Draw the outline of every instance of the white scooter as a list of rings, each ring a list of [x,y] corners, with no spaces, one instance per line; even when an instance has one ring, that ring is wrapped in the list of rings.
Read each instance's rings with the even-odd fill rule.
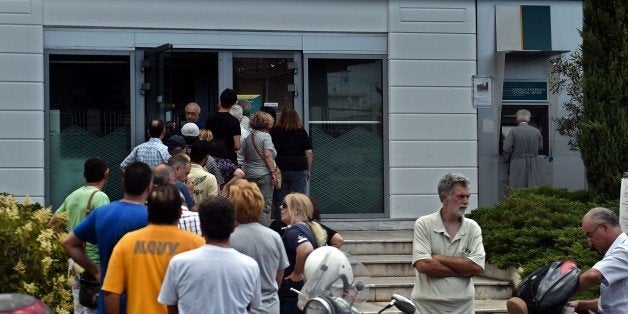
[[[370,278],[365,266],[355,260],[351,260],[346,254],[334,247],[326,246],[312,251],[306,260],[304,268],[305,284],[301,291],[294,290],[299,296],[298,307],[308,314],[358,314],[357,305],[365,301],[368,296],[368,286],[364,282]],[[404,313],[415,313],[415,308],[412,302],[401,295],[393,294],[390,303],[377,313],[381,313],[390,307],[395,306]]]

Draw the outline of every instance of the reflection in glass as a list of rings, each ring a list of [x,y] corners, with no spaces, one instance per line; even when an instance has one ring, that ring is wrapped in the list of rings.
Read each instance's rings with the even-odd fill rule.
[[[122,195],[120,171],[114,171],[130,150],[130,67],[128,56],[90,56],[68,55],[50,55],[50,156],[51,204],[55,210],[72,191],[85,183],[82,173],[84,161],[90,157],[103,157],[111,170],[108,183],[105,187],[105,192],[111,200],[121,199]]]
[[[309,123],[315,154],[310,192],[319,204],[323,213],[343,214],[348,213],[382,213],[384,209],[383,162],[383,130],[382,125],[383,105],[382,60],[329,59],[308,59],[309,115]]]
[[[292,68],[293,58],[247,58],[233,57],[234,81],[234,88],[240,95],[261,95],[262,106],[264,102],[278,103],[279,107],[277,112],[280,113],[281,108],[286,107],[294,108],[294,92],[289,90],[289,86],[294,85],[294,72]],[[252,110],[251,114],[256,113]]]

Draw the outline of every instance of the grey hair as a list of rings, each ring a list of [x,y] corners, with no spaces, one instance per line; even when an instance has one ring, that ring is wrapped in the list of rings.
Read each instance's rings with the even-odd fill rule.
[[[169,181],[175,177],[173,167],[167,164],[162,163],[156,166],[155,167],[153,171],[153,184],[158,185],[164,185],[168,183]]]
[[[439,196],[444,194],[445,195],[451,195],[455,185],[458,184],[462,185],[464,187],[470,186],[470,182],[468,178],[460,174],[454,173],[448,173],[439,180],[438,187],[438,192]]]
[[[249,100],[247,99],[239,99],[236,104],[242,107],[243,113],[243,115],[248,116],[249,116],[251,107],[251,104]]]
[[[521,109],[516,112],[515,117],[518,121],[523,122],[528,122],[530,121],[531,113],[526,109]]]
[[[199,114],[200,114],[201,110],[201,109],[200,105],[194,102],[192,102],[188,103],[185,107],[186,109],[191,108],[193,107],[197,109]]]
[[[240,105],[236,104],[231,107],[229,113],[233,116],[239,121],[241,121],[243,117],[243,109]]]
[[[607,223],[614,228],[619,227],[619,221],[618,217],[614,212],[609,209],[601,207],[597,207],[592,209],[585,215],[591,218],[595,224],[599,224],[603,222]]]

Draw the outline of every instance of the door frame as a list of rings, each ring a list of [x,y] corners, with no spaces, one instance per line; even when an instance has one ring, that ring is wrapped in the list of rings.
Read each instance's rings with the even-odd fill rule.
[[[50,67],[50,55],[83,55],[106,56],[129,56],[129,62],[130,88],[129,101],[131,121],[130,136],[131,146],[133,143],[133,138],[136,136],[134,127],[137,123],[137,117],[136,104],[132,88],[137,85],[135,71],[136,60],[133,56],[134,52],[130,50],[83,50],[61,49],[44,49],[44,176],[45,180],[44,193],[44,202],[51,205],[51,172],[52,172],[50,160]],[[110,165],[110,168],[117,169],[117,165]]]

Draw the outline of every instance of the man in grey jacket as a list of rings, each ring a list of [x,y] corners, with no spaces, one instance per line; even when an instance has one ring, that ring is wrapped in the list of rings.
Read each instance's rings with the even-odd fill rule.
[[[515,116],[518,126],[512,129],[508,134],[503,144],[503,149],[504,159],[510,162],[509,181],[509,186],[512,188],[530,187],[538,185],[539,181],[537,159],[538,153],[543,147],[543,142],[541,133],[537,128],[533,127],[528,124],[531,114],[527,109],[522,109],[517,111]]]

